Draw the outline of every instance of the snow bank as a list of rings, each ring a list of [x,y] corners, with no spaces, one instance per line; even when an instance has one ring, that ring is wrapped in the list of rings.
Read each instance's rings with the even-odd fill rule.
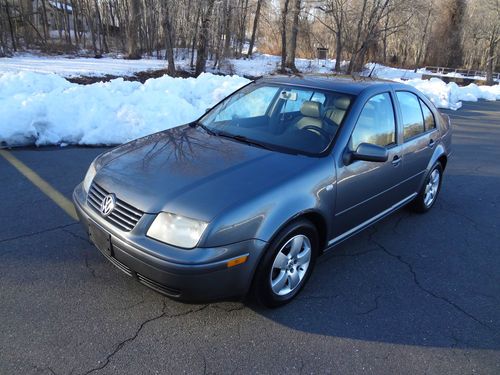
[[[474,102],[480,99],[489,100],[491,101],[500,100],[500,85],[490,86],[479,86],[475,84],[469,84],[468,86],[462,87],[453,82],[447,83],[438,78],[432,78],[429,80],[414,79],[406,81],[396,80],[406,84],[408,84],[416,88],[426,95],[438,108],[456,110],[462,107],[462,101],[472,101]]]
[[[393,80],[398,79],[412,79],[421,78],[423,73],[425,73],[425,69],[418,69],[416,70],[396,68],[386,66],[376,63],[369,63],[366,64],[362,73],[363,76],[368,76],[370,73],[372,77],[376,78]]]
[[[45,74],[21,71],[0,73],[0,146],[72,144],[88,145],[109,144],[120,144],[148,134],[192,121],[202,115],[206,109],[249,81],[239,76],[219,76],[208,73],[201,75],[197,78],[172,78],[168,76],[147,80],[144,84],[116,79],[109,82],[86,85],[73,84],[56,74]],[[462,101],[493,100],[500,100],[500,85],[492,86],[478,86],[474,84],[464,87],[460,87],[454,83],[445,83],[436,77],[429,80],[414,79],[403,81],[399,79],[395,80],[415,87],[424,93],[438,108],[447,108],[455,110],[461,107]]]
[[[131,76],[140,71],[166,69],[166,62],[163,60],[152,59],[130,60],[109,57],[97,58],[74,57],[54,56],[38,56],[30,54],[19,54],[11,58],[0,58],[0,72],[15,72],[24,71],[46,73],[56,73],[63,77],[98,76],[110,75],[119,76]]]
[[[249,81],[237,76],[218,76],[204,73],[197,78],[172,78],[168,76],[148,80],[144,84],[117,79],[109,82],[86,85],[73,84],[55,74],[43,74],[32,72],[19,72],[17,73],[0,73],[0,144],[12,146],[36,144],[37,145],[70,144],[90,145],[103,144],[120,144],[136,138],[191,121],[202,115],[207,108],[212,106],[229,94]]]

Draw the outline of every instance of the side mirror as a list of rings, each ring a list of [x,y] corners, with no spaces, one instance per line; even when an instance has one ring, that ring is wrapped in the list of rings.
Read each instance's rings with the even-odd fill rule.
[[[351,160],[360,160],[376,162],[384,162],[388,160],[388,152],[386,148],[374,144],[366,143],[361,143],[354,152],[351,153]]]

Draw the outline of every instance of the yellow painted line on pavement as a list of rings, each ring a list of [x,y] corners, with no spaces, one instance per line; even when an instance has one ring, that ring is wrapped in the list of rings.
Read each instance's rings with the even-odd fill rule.
[[[4,158],[22,174],[62,209],[72,218],[78,222],[78,218],[73,203],[48,183],[35,172],[9,152],[5,150],[0,149],[0,155]]]

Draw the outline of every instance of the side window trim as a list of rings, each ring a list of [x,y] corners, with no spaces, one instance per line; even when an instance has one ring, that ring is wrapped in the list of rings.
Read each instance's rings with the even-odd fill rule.
[[[396,138],[396,142],[393,147],[399,146],[403,144],[404,142],[404,138],[402,125],[402,118],[400,112],[400,108],[399,103],[397,99],[396,92],[392,87],[389,93],[390,95],[393,108],[395,123]]]

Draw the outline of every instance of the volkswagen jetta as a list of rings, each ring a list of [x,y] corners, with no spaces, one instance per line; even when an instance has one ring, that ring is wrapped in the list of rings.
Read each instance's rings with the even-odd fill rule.
[[[250,83],[225,99],[196,121],[135,140],[104,153],[94,160],[81,184],[76,187],[73,197],[80,219],[91,240],[111,263],[140,282],[171,297],[192,301],[210,300],[247,295],[250,290],[266,306],[278,306],[288,302],[299,293],[309,278],[319,255],[408,203],[419,212],[427,212],[435,204],[450,153],[451,131],[448,117],[440,114],[427,98],[410,86],[396,83],[313,78],[273,78]]]

